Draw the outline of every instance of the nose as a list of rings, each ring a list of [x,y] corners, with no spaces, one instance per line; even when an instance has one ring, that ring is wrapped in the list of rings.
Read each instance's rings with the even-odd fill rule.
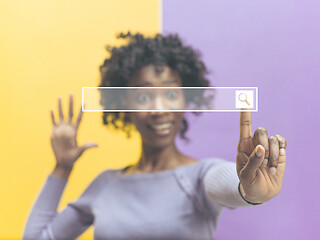
[[[156,96],[153,102],[151,110],[157,110],[157,112],[153,111],[150,113],[153,115],[158,114],[156,115],[163,114],[167,113],[168,112],[164,112],[160,110],[169,110],[168,106],[167,106],[166,102],[162,97],[158,95],[159,96]]]

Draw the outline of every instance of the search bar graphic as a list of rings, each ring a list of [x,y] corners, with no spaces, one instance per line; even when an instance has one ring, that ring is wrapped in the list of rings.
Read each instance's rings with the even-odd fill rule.
[[[82,111],[87,112],[146,112],[153,111],[176,112],[238,112],[245,111],[258,112],[258,87],[82,87]],[[245,108],[249,110],[240,109]]]

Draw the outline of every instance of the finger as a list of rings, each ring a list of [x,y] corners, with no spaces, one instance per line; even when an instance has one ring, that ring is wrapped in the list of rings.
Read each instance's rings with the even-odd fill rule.
[[[92,142],[89,142],[83,145],[79,148],[79,158],[83,153],[84,151],[90,148],[98,147],[98,145]]]
[[[78,115],[75,126],[76,130],[77,130],[81,121],[83,112],[82,111],[82,107],[81,105],[80,110],[79,115]],[[84,105],[85,107],[85,104]]]
[[[251,138],[252,134],[251,129],[251,113],[249,108],[241,108],[242,111],[240,113],[240,140],[242,140],[246,139]],[[249,110],[247,111],[244,110]]]
[[[51,112],[51,117],[53,126],[57,126],[56,125],[54,114],[52,109]]]
[[[58,102],[59,110],[59,114],[60,124],[64,123],[63,122],[63,117],[64,119],[62,108],[62,102],[61,97],[59,97]]]
[[[285,138],[281,135],[280,134],[276,134],[277,139],[278,137],[279,143],[279,154],[280,156],[284,156],[286,154],[287,142]],[[280,159],[279,160],[280,162]]]
[[[264,157],[265,150],[262,145],[258,145],[255,149],[250,156],[248,161],[247,163],[241,171],[240,174],[240,180],[245,181],[250,184],[254,181],[257,174],[257,171],[261,164],[262,164]]]
[[[263,167],[266,167],[268,163],[269,153],[269,147],[268,134],[266,129],[262,127],[260,127],[255,130],[253,138],[253,142],[254,146],[260,145],[259,144],[263,146],[265,150],[265,157],[263,165]]]
[[[279,156],[279,141],[277,137],[273,136],[272,135],[269,139],[270,156],[269,157],[269,171],[271,175],[275,175],[277,169]]]
[[[279,141],[279,145],[280,149],[279,152],[279,156],[277,170],[277,175],[281,177],[283,177],[285,169],[286,163],[286,154],[287,142],[285,138],[281,135],[280,134],[276,134],[276,138],[277,137]]]
[[[73,94],[70,94],[69,99],[69,111],[68,124],[70,124],[72,120],[73,114]]]

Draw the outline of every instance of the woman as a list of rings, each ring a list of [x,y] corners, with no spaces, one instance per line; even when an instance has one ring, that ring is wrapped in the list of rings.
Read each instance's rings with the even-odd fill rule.
[[[223,207],[233,208],[249,206],[266,202],[278,194],[280,190],[285,167],[286,140],[280,135],[269,137],[265,128],[258,128],[252,137],[250,112],[240,112],[240,136],[237,151],[236,164],[218,158],[198,159],[185,155],[178,150],[174,141],[178,132],[184,140],[188,124],[182,112],[163,112],[159,111],[120,113],[103,112],[104,124],[112,124],[130,134],[131,126],[135,126],[142,136],[142,154],[137,164],[121,169],[109,169],[100,173],[77,200],[68,204],[66,208],[58,214],[56,210],[69,176],[74,167],[76,161],[84,151],[97,146],[93,143],[77,146],[76,137],[82,114],[81,109],[75,124],[72,123],[73,113],[73,98],[70,94],[69,115],[65,122],[59,97],[59,123],[56,122],[53,111],[51,111],[53,127],[51,138],[52,147],[56,158],[56,166],[47,179],[32,209],[24,231],[23,239],[74,239],[79,236],[93,223],[95,239],[213,239],[218,220]],[[133,35],[129,33],[118,37],[130,40],[127,45],[117,48],[108,48],[111,55],[100,68],[102,78],[100,87],[144,86],[153,87],[208,87],[209,83],[205,76],[207,72],[198,52],[188,46],[184,46],[177,35],[162,36],[158,34],[153,38],[146,38],[140,34]],[[182,99],[185,104],[192,102],[197,105],[205,105],[205,96]],[[117,97],[109,98],[101,91],[101,104],[105,107]],[[144,96],[138,100],[146,101],[151,100]],[[160,104],[156,110],[166,108]]]

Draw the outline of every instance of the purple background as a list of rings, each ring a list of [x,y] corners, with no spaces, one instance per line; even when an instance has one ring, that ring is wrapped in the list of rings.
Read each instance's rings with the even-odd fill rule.
[[[264,0],[257,1],[241,0],[207,1],[163,0],[163,33],[176,32],[189,44],[200,50],[207,66],[212,72],[210,78],[214,86],[259,86],[259,113],[252,113],[252,131],[261,126],[268,130],[269,135],[282,134],[288,142],[286,171],[281,192],[278,196],[261,206],[241,209],[224,211],[216,235],[217,240],[232,239],[319,239],[320,208],[318,202],[320,198],[319,188],[320,152],[318,136],[320,132],[320,103],[319,92],[320,82],[320,2],[316,0],[304,1],[292,0],[288,1]],[[192,140],[189,146],[177,141],[183,151],[198,158],[216,156],[235,161],[239,132],[239,113],[206,113],[198,118],[190,118],[192,126],[187,134]]]

